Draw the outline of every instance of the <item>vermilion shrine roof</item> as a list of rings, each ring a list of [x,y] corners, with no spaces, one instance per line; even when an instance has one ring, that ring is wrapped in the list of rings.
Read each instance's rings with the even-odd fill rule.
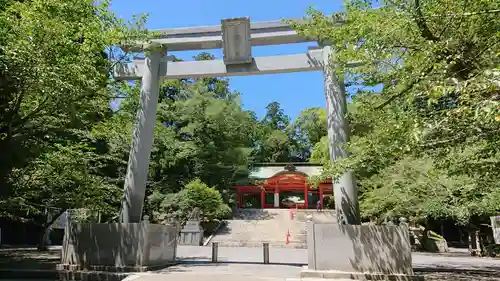
[[[307,163],[261,163],[257,164],[254,164],[250,171],[249,179],[257,180],[262,179],[267,179],[281,173],[295,173],[293,172],[304,174],[309,177],[314,176],[318,176],[322,172],[323,166],[319,164]]]

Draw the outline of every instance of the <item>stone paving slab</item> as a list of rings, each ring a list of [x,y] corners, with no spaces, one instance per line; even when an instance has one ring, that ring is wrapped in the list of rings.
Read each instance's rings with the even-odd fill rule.
[[[442,268],[476,270],[500,270],[500,259],[465,256],[448,256],[426,253],[412,253],[413,267],[417,269],[422,268],[426,268],[437,269]],[[240,247],[236,248],[232,247],[219,247],[219,262],[242,262],[263,263],[263,252],[262,248],[258,248]],[[270,262],[280,264],[290,264],[307,265],[307,249],[281,248],[270,248]],[[211,257],[211,247],[180,246],[177,253],[178,257],[185,260],[210,261]],[[342,253],[331,253],[333,255]]]
[[[242,275],[234,273],[230,274],[207,274],[202,276],[198,274],[188,273],[178,273],[160,274],[154,273],[152,274],[146,274],[127,277],[127,278],[122,281],[163,281],[167,280],[172,281],[201,281],[199,280],[208,281],[269,281],[283,281],[288,278],[282,277],[267,277],[246,275]]]
[[[211,275],[234,275],[241,276],[264,277],[282,278],[289,277],[287,278],[299,277],[302,270],[302,266],[284,265],[273,265],[275,264],[268,265],[260,264],[238,263],[222,263],[214,264],[207,263],[203,264],[182,264],[164,269],[158,272],[169,276],[173,273],[196,274],[200,276]]]
[[[245,276],[243,276],[236,274],[216,274],[214,275],[204,275],[202,278],[203,281],[325,281],[325,279],[306,278],[302,278],[274,277]],[[150,274],[148,275],[136,276],[132,276],[125,279],[122,281],[163,281],[167,279],[170,281],[200,281],[200,276],[196,274],[167,274],[169,275],[161,274]],[[349,279],[335,279],[335,281],[354,281]]]
[[[300,269],[285,265],[273,266],[275,265],[237,264],[229,264],[231,265],[203,266],[188,268],[188,266],[182,268],[187,271],[165,272],[150,274],[144,274],[140,276],[131,276],[126,279],[128,281],[158,281],[162,280],[175,281],[238,281],[236,280],[250,281],[326,281],[326,279],[311,278],[299,278]],[[416,275],[425,277],[425,281],[500,281],[500,272],[481,273],[473,272],[416,272]],[[348,280],[336,279],[334,281],[346,281]]]

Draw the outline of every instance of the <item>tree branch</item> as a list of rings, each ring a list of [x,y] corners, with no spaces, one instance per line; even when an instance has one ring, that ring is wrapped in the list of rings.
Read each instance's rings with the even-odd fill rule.
[[[35,116],[38,113],[42,110],[47,103],[50,97],[51,96],[46,96],[44,100],[31,112],[27,114],[17,122],[13,123],[17,126],[22,126],[28,120]]]
[[[439,37],[438,39],[430,30],[423,16],[423,14],[421,10],[420,0],[415,0],[415,16],[416,14],[415,20],[418,27],[420,31],[422,36],[426,39],[432,41],[439,41]]]

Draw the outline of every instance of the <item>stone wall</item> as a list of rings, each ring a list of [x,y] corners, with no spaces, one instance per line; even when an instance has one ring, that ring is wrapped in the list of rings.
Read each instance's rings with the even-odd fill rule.
[[[63,245],[61,263],[63,265],[76,267],[75,269],[95,269],[99,267],[103,270],[110,268],[130,268],[130,271],[137,271],[132,268],[139,267],[147,268],[167,265],[173,263],[176,257],[176,246],[177,228],[171,225],[158,225],[146,223],[139,223],[121,224],[117,223],[111,224],[88,224],[72,223],[67,226]]]
[[[396,275],[400,274],[409,275],[413,275],[411,252],[408,230],[406,227],[394,226],[359,225],[342,225],[334,223],[322,223],[308,222],[307,244],[309,249],[308,254],[308,264],[309,270],[330,270],[344,272],[357,272],[375,274],[385,274]]]

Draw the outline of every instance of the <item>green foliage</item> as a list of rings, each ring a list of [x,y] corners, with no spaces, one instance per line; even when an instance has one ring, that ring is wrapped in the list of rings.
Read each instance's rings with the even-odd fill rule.
[[[38,159],[22,169],[15,169],[12,173],[13,192],[10,199],[5,201],[8,212],[4,215],[14,216],[14,218],[32,218],[45,220],[46,211],[58,210],[56,214],[71,208],[85,208],[106,213],[114,210],[109,210],[110,206],[121,197],[121,189],[109,184],[95,172],[95,154],[89,148],[82,144],[65,145],[56,145],[55,149],[41,155]]]
[[[290,123],[289,117],[285,115],[278,102],[273,102],[266,107],[267,111],[265,117],[256,128],[257,136],[254,151],[252,155],[255,162],[304,162],[308,160],[314,145],[322,136],[326,134],[326,118],[325,109],[317,108],[304,109],[294,123]]]
[[[127,46],[136,40],[146,40],[152,35],[144,30],[145,16],[139,16],[128,22],[120,21],[109,10],[109,1],[74,0],[70,2],[59,0],[34,0],[28,1],[0,0],[0,144],[0,212],[4,216],[46,224],[46,211],[60,213],[67,209],[83,207],[101,211],[105,220],[115,219],[119,206],[140,92],[138,84],[115,82],[110,79],[111,69],[117,63],[128,59],[130,54],[120,50],[117,45]],[[224,202],[231,203],[231,187],[238,180],[247,176],[251,162],[271,162],[306,161],[317,133],[315,109],[304,115],[294,127],[277,102],[269,104],[267,115],[259,121],[253,112],[242,110],[238,92],[230,92],[228,79],[205,78],[169,80],[162,84],[159,102],[157,123],[147,185],[149,198],[146,209],[147,213],[158,212],[167,202],[186,202],[179,199],[186,191],[180,189],[197,178],[218,191]],[[207,212],[207,219],[224,218],[229,212],[228,205],[223,205]],[[211,54],[201,53],[194,60],[206,60],[215,59]],[[111,109],[110,104],[118,104],[118,108]],[[185,206],[176,210],[187,211]]]
[[[346,79],[350,85],[383,85],[382,93],[358,92],[353,97],[348,116],[353,136],[346,147],[351,154],[350,158],[330,163],[326,135],[326,112],[320,108],[305,109],[293,123],[277,102],[269,103],[264,119],[260,120],[253,113],[242,109],[238,93],[230,90],[228,80],[219,78],[165,80],[161,86],[154,143],[149,170],[147,212],[159,220],[170,213],[183,221],[194,206],[202,209],[204,221],[224,219],[230,212],[231,185],[248,175],[248,167],[255,162],[285,162],[306,161],[326,163],[324,177],[335,177],[348,168],[354,170],[359,180],[364,215],[382,218],[405,215],[417,220],[432,218],[450,218],[464,224],[497,211],[500,200],[500,165],[498,147],[500,143],[499,60],[500,23],[496,1],[434,0],[422,2],[390,1],[378,9],[371,9],[368,1],[348,1],[346,23],[337,29],[332,19],[312,10],[310,23],[294,26],[304,35],[333,42],[340,67],[354,60],[364,61],[364,65],[346,70]],[[114,46],[128,44],[133,40],[146,40],[151,35],[143,29],[145,17],[138,17],[130,22],[119,21],[109,10],[109,1],[74,0],[39,0],[23,1],[0,1],[0,149],[0,211],[2,215],[45,223],[45,209],[58,210],[83,207],[100,210],[112,218],[117,213],[140,94],[139,84],[115,83],[109,79],[112,65],[129,57]],[[215,59],[211,54],[200,53],[195,60]],[[118,98],[120,102],[118,109],[112,111],[109,105]]]
[[[265,117],[261,121],[256,124],[255,130],[256,134],[255,141],[255,149],[252,154],[253,162],[287,162],[291,158],[293,150],[293,140],[288,131],[290,120],[288,116],[286,115],[278,102],[272,102],[266,107],[267,111]]]
[[[231,214],[231,211],[227,204],[223,202],[221,195],[214,187],[209,187],[199,179],[195,179],[187,184],[180,192],[173,194],[167,194],[166,196],[156,193],[149,199],[159,205],[159,211],[154,212],[154,219],[160,221],[174,218],[182,223],[189,219],[189,216],[196,207],[201,211],[200,215],[200,219],[205,222],[211,222],[228,218]]]
[[[500,139],[500,59],[498,55],[500,36],[499,1],[453,1],[449,0],[413,1],[390,1],[375,9],[371,1],[354,0],[346,2],[346,14],[338,17],[327,17],[317,11],[309,10],[310,20],[304,24],[293,24],[300,34],[332,42],[336,52],[335,58],[350,85],[366,86],[383,85],[381,93],[361,91],[355,94],[349,108],[349,118],[353,135],[346,147],[350,153],[350,157],[326,165],[324,177],[337,176],[346,169],[353,169],[358,179],[362,196],[362,211],[365,216],[394,217],[405,215],[417,220],[450,218],[461,224],[476,223],[480,218],[499,211],[500,156],[498,150]],[[364,65],[354,68],[344,68],[351,61],[361,61]],[[342,26],[335,25],[340,17],[344,22]],[[323,158],[314,154],[314,160]]]
[[[263,125],[270,129],[271,130],[285,130],[288,126],[290,122],[290,120],[288,116],[284,113],[283,109],[281,109],[280,104],[277,102],[272,102],[266,106],[267,112],[263,120],[262,121]]]
[[[313,148],[312,151],[311,156],[309,160],[312,163],[324,164],[329,162],[330,161],[330,157],[328,147],[328,136],[324,136],[318,141],[320,142],[315,143]]]
[[[121,197],[116,186],[109,182],[105,172],[106,161],[105,146],[92,138],[90,132],[96,124],[105,120],[111,115],[110,102],[114,94],[109,76],[113,64],[127,55],[116,51],[115,45],[119,43],[127,44],[131,40],[141,38],[146,39],[147,34],[143,29],[144,17],[138,17],[135,21],[123,22],[110,13],[108,1],[76,0],[71,2],[58,0],[40,0],[22,1],[8,0],[0,2],[0,146],[2,153],[0,163],[0,212],[13,218],[33,220],[42,225],[46,223],[45,211],[60,213],[69,208],[88,207],[114,213],[117,199]]]
[[[498,244],[493,244],[485,247],[484,251],[484,255],[490,257],[499,257],[500,255],[500,245]]]
[[[326,112],[325,108],[314,107],[316,108],[308,108],[303,110],[297,118],[293,125],[295,129],[296,128],[306,141],[308,146],[312,146],[321,141],[322,138],[327,135],[327,125]]]

